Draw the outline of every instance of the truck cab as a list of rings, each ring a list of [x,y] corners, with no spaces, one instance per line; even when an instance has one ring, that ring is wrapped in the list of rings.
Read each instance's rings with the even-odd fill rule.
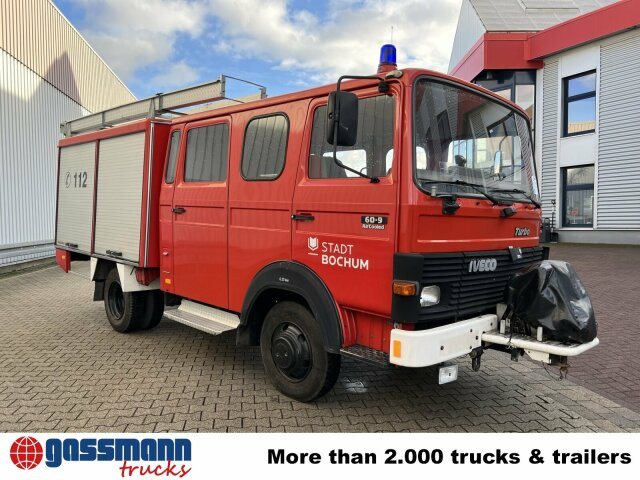
[[[74,124],[65,126],[70,138],[61,140],[56,244],[58,262],[68,271],[70,259],[90,260],[96,300],[103,300],[110,323],[120,332],[154,327],[163,316],[215,335],[233,329],[239,345],[260,345],[265,370],[277,388],[293,398],[307,402],[327,392],[338,378],[341,354],[367,361],[409,367],[441,366],[444,382],[458,371],[445,362],[469,354],[476,370],[486,347],[524,353],[548,363],[580,353],[596,345],[597,338],[587,343],[548,342],[539,330],[536,338],[512,337],[503,296],[512,275],[544,260],[548,254],[539,244],[540,211],[529,120],[519,107],[481,88],[435,72],[418,69],[398,70],[392,61],[383,61],[376,75],[345,80],[331,86],[168,119],[158,108],[153,117],[91,133],[74,131]],[[65,175],[83,162],[91,168],[93,198],[81,189],[72,202]],[[112,142],[124,145],[131,132],[141,132],[139,150],[118,169],[104,146]],[[73,215],[81,195],[89,204],[81,220]],[[138,181],[121,172],[139,163]],[[124,187],[106,192],[98,186],[102,180]],[[109,236],[109,245],[99,241],[109,229],[125,232]],[[122,241],[137,252],[123,257]],[[116,220],[124,217],[138,219],[125,225]]]

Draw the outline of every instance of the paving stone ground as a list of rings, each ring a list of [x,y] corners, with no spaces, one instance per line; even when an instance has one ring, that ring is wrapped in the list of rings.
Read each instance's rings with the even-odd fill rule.
[[[174,431],[390,431],[528,432],[536,431],[640,431],[640,414],[590,390],[588,375],[580,378],[582,385],[556,379],[555,372],[547,372],[531,362],[512,363],[506,355],[493,352],[485,353],[481,372],[472,372],[469,361],[460,361],[459,381],[439,387],[433,369],[378,368],[345,359],[336,388],[315,403],[303,404],[279,394],[266,379],[257,348],[235,347],[233,333],[213,337],[165,319],[152,331],[125,335],[114,332],[107,323],[102,302],[92,302],[92,285],[87,279],[52,268],[0,279],[0,431],[112,431],[151,432]]]
[[[593,303],[598,323],[598,336],[601,344],[597,347],[572,360],[569,375],[572,380],[640,413],[640,247],[632,246],[551,244],[551,259],[567,260],[573,265],[588,291]]]

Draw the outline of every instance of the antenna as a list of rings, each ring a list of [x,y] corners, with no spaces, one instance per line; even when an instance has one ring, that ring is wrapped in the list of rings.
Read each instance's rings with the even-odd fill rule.
[[[391,32],[390,33],[390,42],[388,43],[393,43],[393,30],[394,28],[392,24],[390,27]]]

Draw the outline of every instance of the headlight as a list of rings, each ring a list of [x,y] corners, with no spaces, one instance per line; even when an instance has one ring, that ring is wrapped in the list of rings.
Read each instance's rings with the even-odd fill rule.
[[[439,303],[440,299],[440,287],[436,285],[432,285],[423,288],[421,292],[420,299],[420,306],[425,307],[435,305]]]

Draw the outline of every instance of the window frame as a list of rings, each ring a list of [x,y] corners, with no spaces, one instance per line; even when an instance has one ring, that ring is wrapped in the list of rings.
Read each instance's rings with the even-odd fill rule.
[[[595,198],[592,207],[592,220],[591,224],[575,224],[577,223],[568,224],[566,219],[567,191],[577,191],[590,190],[583,187],[590,185],[595,197],[595,168],[595,164],[584,164],[582,165],[574,165],[561,168],[562,178],[562,214],[561,218],[562,222],[562,228],[594,228],[593,217],[594,217],[593,212],[595,209]],[[594,181],[590,184],[587,183],[567,186],[567,173],[569,169],[585,168],[591,166],[594,170]]]
[[[519,110],[511,105],[508,100],[492,92],[495,96],[456,81],[438,76],[427,74],[422,74],[415,77],[412,84],[411,103],[411,127],[412,163],[411,163],[413,183],[418,190],[429,195],[431,193],[424,189],[421,185],[417,175],[417,155],[415,110],[416,88],[418,83],[423,80],[436,83],[466,91],[497,103],[510,111],[520,115],[526,123],[529,134],[529,141],[531,149],[531,165],[533,175],[537,182],[539,178],[535,158],[535,146],[533,142],[534,132],[532,125],[532,121],[526,113]],[[484,198],[482,194],[460,191],[454,194],[459,197],[468,198]],[[514,202],[521,203],[532,203],[529,199],[518,199]],[[538,185],[532,185],[532,194],[537,195]]]
[[[290,132],[290,123],[289,116],[283,111],[279,111],[253,116],[247,121],[244,129],[242,143],[242,148],[239,165],[241,178],[245,181],[249,182],[260,181],[274,181],[281,177],[287,165],[287,157]],[[286,124],[286,137],[284,149],[284,160],[280,171],[277,176],[270,178],[246,178],[243,172],[243,165],[246,142],[246,136],[249,125],[255,120],[258,120],[264,118],[273,117],[275,116],[280,116],[284,117]]]
[[[391,90],[386,93],[381,93],[377,90],[366,89],[353,91],[358,97],[358,102],[364,100],[381,96],[390,96],[393,100],[393,131],[392,135],[393,141],[392,146],[393,154],[391,160],[391,168],[389,173],[384,176],[377,177],[381,180],[391,179],[396,164],[397,148],[397,142],[398,144],[396,123],[398,121],[398,114],[397,110],[399,101],[399,96]],[[341,180],[347,180],[351,181],[364,180],[370,184],[369,178],[357,176],[319,178],[310,176],[309,162],[313,143],[313,123],[317,110],[323,107],[328,107],[327,98],[318,98],[319,102],[311,105],[309,118],[310,124],[308,142],[306,150],[305,173],[306,180],[314,181]]]
[[[564,138],[593,133],[596,131],[595,124],[597,121],[597,100],[596,95],[598,86],[597,69],[593,69],[588,71],[583,72],[562,78],[562,137]],[[569,121],[568,114],[569,105],[570,103],[591,98],[596,99],[594,113],[594,128],[589,130],[581,130],[583,131],[569,133],[568,130]],[[591,91],[575,95],[569,96],[569,82],[574,79],[585,76],[595,74],[595,81],[596,83],[593,91]]]
[[[188,124],[185,130],[184,158],[182,172],[182,183],[187,184],[203,184],[224,183],[228,181],[229,175],[231,140],[231,124],[228,119],[222,119],[219,121],[215,121],[211,123],[204,124],[196,123]],[[212,127],[227,124],[227,141],[226,170],[226,174],[224,180],[187,180],[186,176],[189,132],[196,129]]]
[[[168,147],[166,155],[164,176],[163,180],[165,184],[169,185],[173,185],[175,183],[177,174],[180,157],[180,153],[182,144],[182,128],[176,128],[171,131],[169,135]],[[171,181],[168,180],[167,175],[169,172],[169,161],[171,152],[172,136],[177,133],[178,135],[178,145],[176,155],[175,163],[174,163]]]

